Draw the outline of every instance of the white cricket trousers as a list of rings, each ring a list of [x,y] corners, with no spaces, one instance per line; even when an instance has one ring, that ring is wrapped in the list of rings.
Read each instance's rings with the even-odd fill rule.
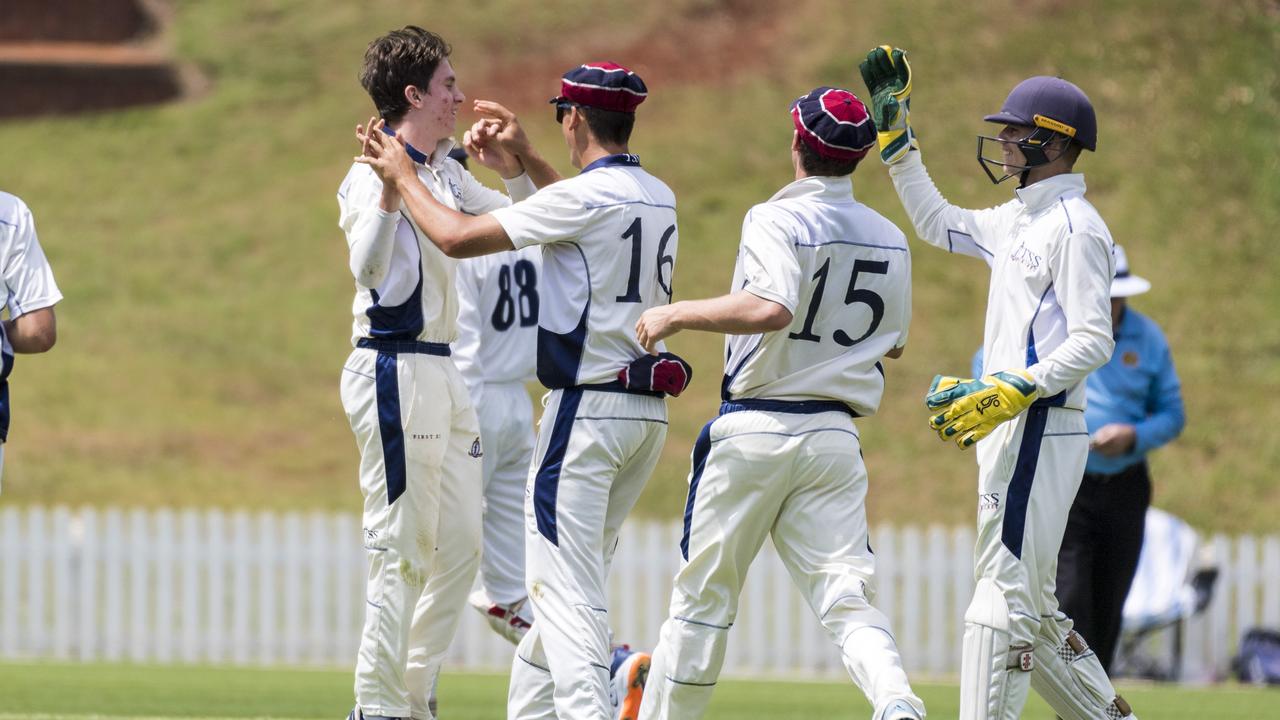
[[[1083,411],[1035,404],[1024,413],[996,428],[992,434],[978,443],[979,501],[975,555],[975,580],[990,579],[1008,607],[1008,646],[1060,648],[1071,629],[1071,620],[1059,611],[1055,591],[1057,560],[1070,509],[1083,476],[1089,442]],[[966,643],[962,659],[962,678],[967,686],[990,689],[973,695],[962,693],[961,718],[1017,718],[1022,709],[1034,672],[1054,671],[1052,666],[1037,659],[1032,673],[1011,666],[1003,647],[991,647],[990,661],[979,645]],[[966,634],[978,633],[981,627],[966,624]],[[1070,686],[1070,678],[1061,679]]]
[[[534,464],[530,469],[525,501],[526,583],[537,620],[518,646],[512,669],[508,708],[510,719],[611,720],[613,712],[609,698],[610,634],[605,584],[620,528],[657,463],[667,432],[666,402],[658,397],[576,388],[551,391],[539,429]]]
[[[525,487],[534,450],[534,426],[532,404],[523,382],[486,383],[482,395],[483,401],[478,413],[484,450],[483,465],[484,508],[483,513],[483,552],[480,572],[485,593],[492,602],[506,605],[522,600],[528,595],[525,586],[525,555],[524,510]]]
[[[740,593],[749,567],[769,534],[784,566],[841,653],[846,669],[877,711],[900,699],[923,711],[923,703],[912,693],[886,616],[870,604],[874,596],[875,558],[869,547],[865,503],[868,481],[852,416],[842,411],[821,411],[829,404],[781,403],[793,412],[743,410],[742,404],[726,403],[721,415],[706,425],[695,442],[680,550],[684,559],[675,577],[669,616],[663,625],[641,705],[641,719],[694,719],[704,715],[722,667],[728,633],[736,618]]]
[[[341,398],[361,454],[360,481],[363,498],[364,543],[369,559],[365,622],[356,664],[355,681],[356,702],[365,714],[395,717],[432,718],[426,703],[475,577],[481,547],[481,446],[477,420],[463,380],[449,357],[357,349],[350,355],[342,373]]]

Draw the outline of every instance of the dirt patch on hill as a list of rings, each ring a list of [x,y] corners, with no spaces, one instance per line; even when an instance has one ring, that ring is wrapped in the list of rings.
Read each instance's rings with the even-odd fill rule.
[[[3,0],[0,4],[0,95],[6,99],[0,106],[0,118],[79,113],[174,100],[194,93],[205,85],[197,71],[172,59],[166,32],[171,23],[172,8],[159,0]]]
[[[559,90],[559,76],[578,63],[609,60],[621,63],[640,75],[652,91],[677,85],[723,83],[747,73],[761,74],[780,50],[791,15],[787,4],[761,0],[705,0],[664,15],[641,33],[620,43],[602,29],[586,28],[535,56],[509,50],[497,39],[486,44],[486,55],[491,58],[490,72],[466,84],[469,96],[495,98],[513,107],[525,108],[544,103]]]

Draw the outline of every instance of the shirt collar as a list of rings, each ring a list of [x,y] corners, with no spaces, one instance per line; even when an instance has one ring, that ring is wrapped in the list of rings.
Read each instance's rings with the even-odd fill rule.
[[[430,156],[407,142],[405,144],[406,152],[415,163],[437,167],[442,163],[444,159],[457,143],[452,137],[448,137],[438,142]],[[384,127],[384,132],[391,136],[395,136],[395,131],[389,127]]]
[[[853,200],[851,176],[808,176],[794,181],[780,189],[770,198],[770,202],[783,199],[809,197],[820,200]]]
[[[1035,212],[1041,210],[1058,201],[1060,197],[1071,195],[1083,195],[1086,188],[1083,174],[1077,173],[1068,173],[1050,177],[1023,188],[1019,188],[1015,190],[1017,197],[1030,211]]]
[[[608,155],[597,159],[583,168],[580,174],[584,174],[592,170],[612,166],[621,166],[640,167],[641,163],[637,155],[628,153]]]

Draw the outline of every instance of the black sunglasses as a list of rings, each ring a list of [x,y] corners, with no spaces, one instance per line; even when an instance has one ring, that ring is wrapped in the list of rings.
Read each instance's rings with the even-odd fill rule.
[[[570,108],[576,107],[580,107],[577,103],[573,103],[562,97],[552,98],[550,102],[555,105],[556,119],[556,124],[562,124],[564,118]]]

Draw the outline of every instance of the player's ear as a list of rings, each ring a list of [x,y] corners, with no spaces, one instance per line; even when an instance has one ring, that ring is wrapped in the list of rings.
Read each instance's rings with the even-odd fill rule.
[[[422,91],[417,86],[411,85],[406,85],[403,92],[406,101],[413,107],[420,107]]]
[[[800,143],[802,142],[798,133],[798,131],[793,130],[793,136],[791,146],[791,150],[794,152],[798,152],[801,150]]]

